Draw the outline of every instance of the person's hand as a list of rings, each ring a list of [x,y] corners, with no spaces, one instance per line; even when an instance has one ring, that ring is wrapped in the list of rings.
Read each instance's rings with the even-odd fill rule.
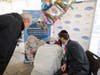
[[[65,64],[61,66],[61,70],[63,73],[66,69],[66,64]]]

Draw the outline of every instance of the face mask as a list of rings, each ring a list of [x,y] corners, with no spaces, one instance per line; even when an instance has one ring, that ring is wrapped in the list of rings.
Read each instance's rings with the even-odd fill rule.
[[[54,45],[54,42],[51,42],[48,44],[53,45]]]
[[[31,48],[35,48],[36,47],[36,43],[31,43],[30,46]]]

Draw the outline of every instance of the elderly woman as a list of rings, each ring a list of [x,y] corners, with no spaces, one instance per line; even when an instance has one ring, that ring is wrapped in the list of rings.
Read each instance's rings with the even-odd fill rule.
[[[55,44],[56,43],[56,39],[54,37],[50,37],[48,41],[46,42],[49,44]]]
[[[39,46],[46,44],[42,41],[41,41],[34,36],[30,35],[28,38],[27,42],[26,40],[25,49],[25,59],[29,61],[33,61],[35,55],[38,48],[39,47],[41,47]]]
[[[46,42],[51,45],[52,45],[56,44],[60,46],[62,45],[60,40],[58,39],[57,41],[54,37],[50,37],[48,41]]]

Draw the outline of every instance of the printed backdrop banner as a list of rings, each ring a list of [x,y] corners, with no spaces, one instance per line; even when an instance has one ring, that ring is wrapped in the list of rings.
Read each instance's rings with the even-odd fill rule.
[[[41,14],[42,13],[38,10],[23,10],[24,13],[28,13],[31,14],[33,19],[32,20],[32,24],[29,28],[25,29],[24,34],[24,42],[26,42],[28,37],[28,36],[32,35],[37,37],[37,38],[46,42],[47,40],[48,42],[48,38],[50,37],[50,32],[51,28],[50,25],[46,25],[48,26],[46,30],[44,31],[42,31],[41,26],[42,25],[38,26],[36,22],[39,18]]]

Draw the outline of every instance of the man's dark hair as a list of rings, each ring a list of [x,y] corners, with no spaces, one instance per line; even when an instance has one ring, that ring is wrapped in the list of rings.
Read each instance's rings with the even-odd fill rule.
[[[67,40],[69,39],[69,35],[67,31],[65,30],[63,30],[59,32],[58,35],[60,38],[65,38],[63,39]]]

